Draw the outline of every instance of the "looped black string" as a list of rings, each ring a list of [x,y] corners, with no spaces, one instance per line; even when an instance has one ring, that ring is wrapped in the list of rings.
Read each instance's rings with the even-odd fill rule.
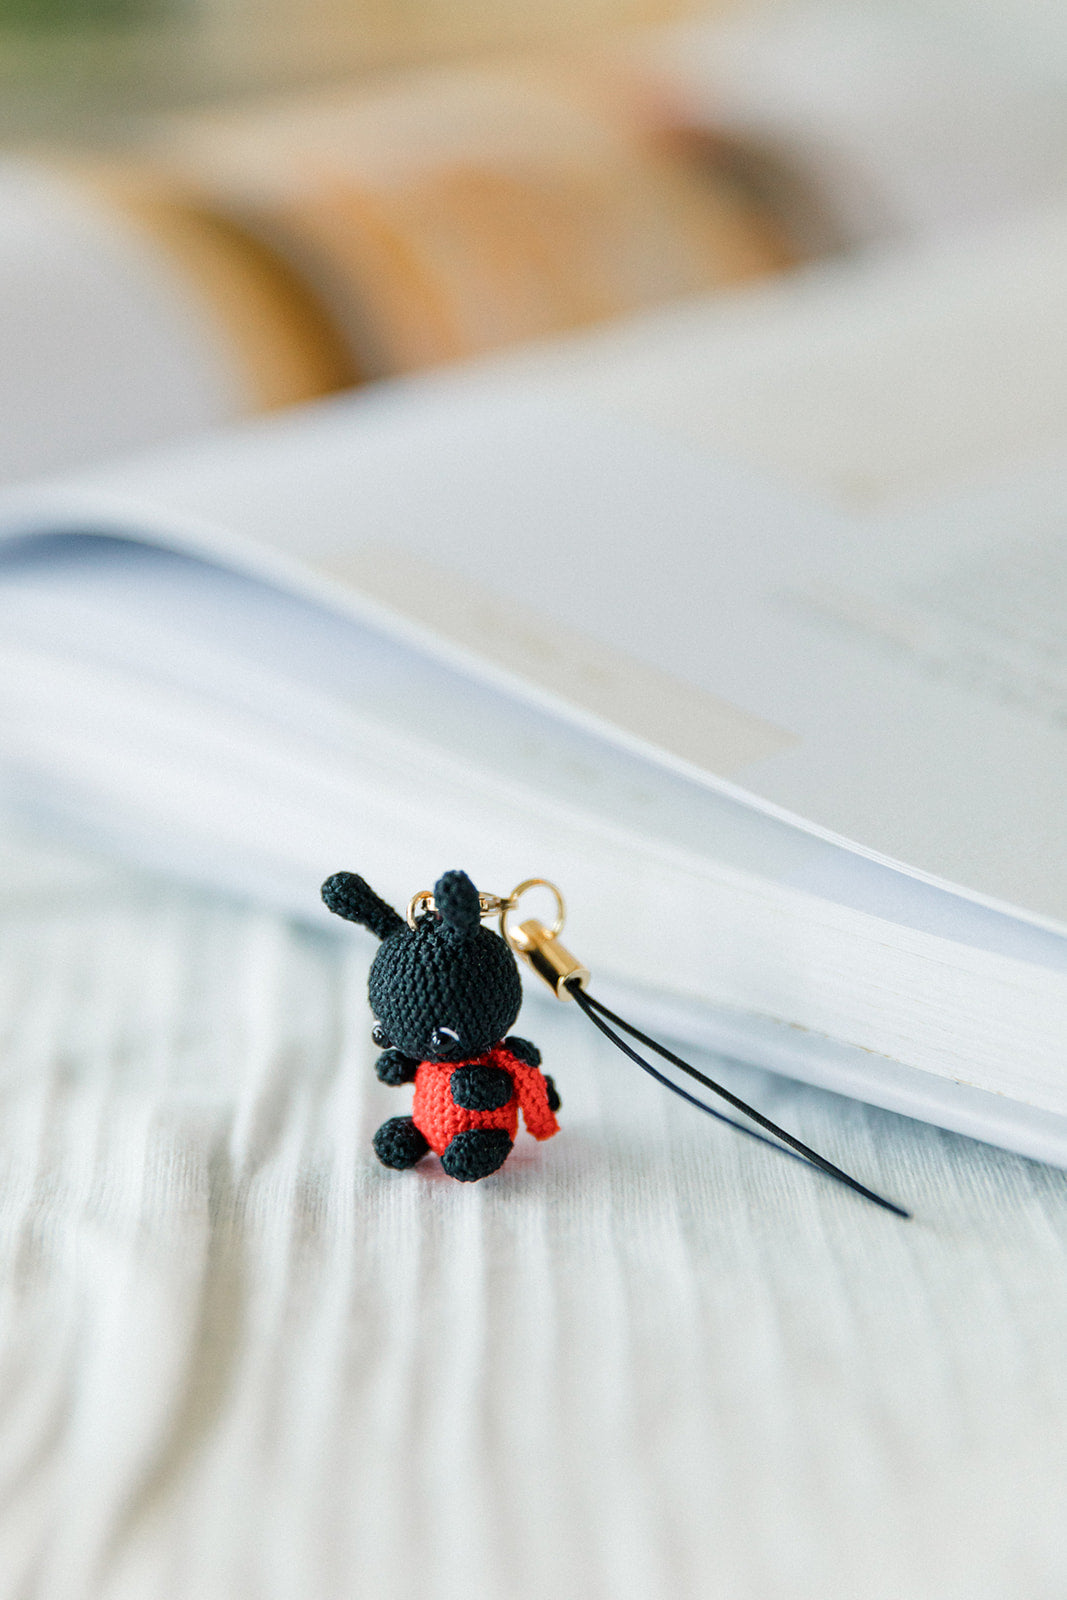
[[[670,1050],[636,1028],[586,992],[576,978],[567,984],[568,991],[588,1018],[611,1042],[657,1081],[706,1114],[794,1159],[798,1159],[820,1170],[868,1200],[902,1218],[909,1219],[912,1213],[866,1187]],[[643,1045],[674,1065],[773,1135],[774,1139],[769,1139],[709,1106],[674,1082],[650,1063],[614,1031],[619,1028]]]

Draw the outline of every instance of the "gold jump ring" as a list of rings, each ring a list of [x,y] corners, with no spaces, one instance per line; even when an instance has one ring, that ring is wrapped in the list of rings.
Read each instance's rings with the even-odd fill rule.
[[[521,952],[524,947],[508,926],[508,914],[515,909],[523,894],[536,887],[545,887],[551,894],[556,902],[557,914],[555,920],[547,932],[549,938],[556,938],[561,932],[565,924],[566,910],[564,899],[558,887],[548,880],[540,878],[532,878],[523,881],[516,887],[502,904],[500,915],[500,933],[511,948]]]

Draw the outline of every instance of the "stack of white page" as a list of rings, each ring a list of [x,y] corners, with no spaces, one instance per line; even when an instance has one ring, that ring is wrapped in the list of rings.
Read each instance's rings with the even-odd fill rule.
[[[761,472],[709,429],[704,446],[634,412],[638,370],[621,409],[591,394],[606,369],[599,357],[580,384],[582,340],[557,353],[389,387],[58,484],[11,492],[0,507],[0,728],[6,801],[146,860],[315,916],[319,881],[340,867],[360,871],[397,904],[454,864],[497,893],[531,874],[557,880],[572,905],[566,942],[637,1015],[747,1059],[1067,1165],[1067,777],[1064,511],[1067,467],[1032,468],[1006,485],[904,509],[899,462],[935,449],[923,400],[936,373],[953,460],[1020,457],[1009,407],[997,434],[998,396],[973,394],[972,371],[1010,249],[993,244],[943,259],[830,277],[691,313],[675,408],[692,369],[713,390],[716,351],[749,343],[769,374],[805,370],[824,425],[838,394],[842,438],[856,437],[855,395],[879,391],[862,339],[877,353],[908,274],[957,283],[957,316],[933,352],[921,320],[902,321],[894,359],[916,373],[911,432],[903,401],[874,480],[899,503],[861,517],[791,483],[771,450]],[[1054,296],[1063,219],[1036,228],[1047,244],[1025,306],[1037,316]],[[820,317],[828,297],[852,338],[834,368]],[[794,446],[813,463],[800,383]],[[649,348],[668,317],[616,337]],[[1064,367],[1046,351],[1049,401]]]

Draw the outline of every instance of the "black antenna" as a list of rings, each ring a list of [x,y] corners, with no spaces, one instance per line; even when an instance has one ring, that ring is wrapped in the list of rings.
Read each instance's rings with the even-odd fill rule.
[[[586,992],[581,986],[582,980],[576,976],[564,985],[583,1012],[606,1037],[654,1079],[705,1113],[795,1159],[800,1159],[822,1171],[871,1202],[904,1219],[910,1219],[911,1213],[895,1203],[873,1192],[729,1091],[709,1078],[673,1052],[636,1028]],[[677,1067],[781,1141],[787,1149],[717,1111],[675,1083],[650,1063],[616,1033],[610,1023]]]

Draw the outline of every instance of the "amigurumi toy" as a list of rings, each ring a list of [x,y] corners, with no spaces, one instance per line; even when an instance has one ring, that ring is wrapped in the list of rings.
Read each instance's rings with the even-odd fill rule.
[[[561,1104],[551,1078],[539,1072],[540,1053],[531,1042],[507,1034],[521,1007],[521,987],[515,955],[503,939],[482,924],[478,891],[464,872],[452,871],[439,878],[433,893],[434,909],[417,917],[413,928],[357,875],[343,871],[328,878],[321,894],[330,911],[368,928],[382,941],[370,969],[369,1000],[375,1017],[374,1042],[385,1047],[375,1066],[380,1081],[392,1085],[415,1082],[412,1115],[388,1119],[374,1135],[374,1148],[382,1164],[399,1170],[413,1166],[432,1148],[451,1177],[468,1182],[486,1177],[501,1167],[514,1145],[520,1106],[529,1132],[540,1141],[559,1132],[555,1114]]]

